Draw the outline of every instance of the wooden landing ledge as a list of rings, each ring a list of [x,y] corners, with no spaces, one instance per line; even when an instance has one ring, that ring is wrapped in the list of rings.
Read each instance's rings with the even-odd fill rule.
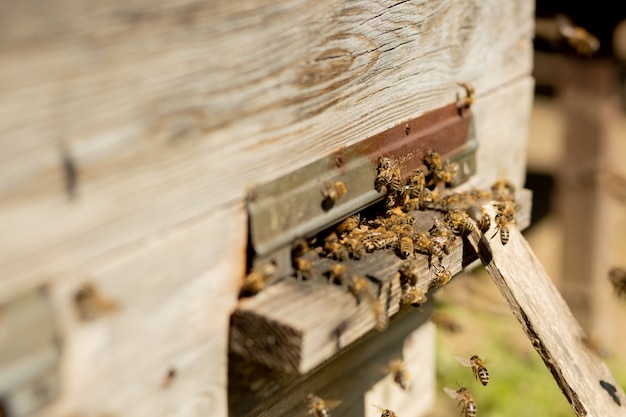
[[[330,358],[377,326],[377,319],[368,302],[357,303],[355,297],[340,286],[328,284],[324,279],[312,279],[304,282],[294,279],[285,279],[266,288],[255,296],[241,300],[237,309],[231,318],[230,339],[230,350],[248,359],[282,371],[305,374]],[[390,250],[382,250],[368,254],[360,261],[349,260],[345,262],[353,275],[367,275],[377,282],[379,300],[384,307],[387,320],[400,310],[401,287],[398,270],[403,261]],[[456,246],[441,262],[454,275],[477,259],[474,249],[464,250],[462,238],[457,238]],[[520,190],[517,194],[517,201],[520,207],[516,216],[518,226],[525,229],[530,223],[530,213],[532,194],[529,190]],[[435,218],[441,218],[441,213],[432,211],[415,212],[414,231],[427,231],[432,225]],[[416,255],[419,266],[419,286],[427,286],[432,274],[426,255]],[[323,259],[316,266],[316,271],[326,271],[329,260]]]

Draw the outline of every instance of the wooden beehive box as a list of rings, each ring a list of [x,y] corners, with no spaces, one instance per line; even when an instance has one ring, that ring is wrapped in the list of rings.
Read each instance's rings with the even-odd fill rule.
[[[533,86],[531,70],[534,1],[256,1],[176,1],[46,2],[31,0],[0,5],[0,185],[0,300],[7,309],[25,297],[45,298],[42,316],[55,318],[54,336],[46,337],[39,352],[48,352],[44,374],[34,374],[14,387],[0,355],[0,397],[9,413],[61,416],[114,416],[229,415],[228,387],[229,327],[246,270],[248,237],[247,194],[251,190],[388,129],[455,102],[460,82],[469,82],[477,89],[472,118],[478,147],[472,185],[486,186],[503,177],[522,187],[525,173],[525,143]],[[393,349],[403,349],[407,366],[427,369],[422,394],[400,415],[418,415],[432,406],[434,333],[430,325],[404,328],[402,320],[386,334]],[[373,369],[345,367],[326,370],[345,386]],[[384,386],[360,386],[356,398],[393,398]],[[378,338],[364,340],[362,349],[378,349]],[[280,387],[266,398],[294,393]],[[373,412],[362,405],[352,416]],[[307,375],[297,380],[304,393]]]

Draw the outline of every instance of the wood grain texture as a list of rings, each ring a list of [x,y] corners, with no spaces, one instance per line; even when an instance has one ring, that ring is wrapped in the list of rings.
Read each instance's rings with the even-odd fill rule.
[[[469,240],[501,293],[505,298],[533,346],[541,357],[569,402],[578,416],[626,416],[626,395],[609,370],[602,361],[584,346],[582,339],[586,335],[572,315],[565,302],[537,259],[525,239],[516,228],[512,226],[509,243],[503,247],[497,239],[489,239],[476,231],[469,236]]]
[[[4,298],[67,270],[82,262],[241,199],[251,184],[268,181],[307,164],[337,148],[355,142],[455,99],[457,81],[471,81],[477,89],[479,102],[500,87],[530,73],[533,2],[528,0],[455,2],[319,1],[210,2],[172,1],[153,4],[144,0],[82,3],[69,0],[50,6],[36,0],[2,4],[0,38],[0,224],[0,297]]]
[[[244,264],[236,261],[244,256],[246,240],[244,208],[240,205],[215,212],[166,232],[155,235],[140,244],[125,248],[93,261],[89,267],[60,278],[50,288],[61,328],[62,356],[60,371],[62,382],[61,396],[53,405],[42,410],[39,415],[113,416],[132,415],[172,416],[227,415],[227,353],[229,317],[235,306]],[[91,282],[102,295],[115,302],[116,308],[89,321],[79,319],[73,302],[75,294],[85,282]]]
[[[329,284],[323,274],[336,262],[324,258],[313,263],[315,272],[309,281],[298,281],[292,278],[285,279],[269,286],[253,297],[242,299],[233,315],[231,326],[230,349],[237,354],[270,367],[296,373],[306,373],[332,357],[376,327],[376,316],[368,302],[357,302],[353,294],[349,293],[345,287]],[[390,250],[381,250],[367,255],[360,261],[345,261],[351,274],[372,277],[376,283],[370,283],[384,309],[385,322],[400,310],[401,286],[398,270],[403,261]],[[453,275],[477,259],[464,245],[461,238],[457,238],[456,245],[441,261]],[[531,193],[527,190],[519,190],[517,201],[521,207],[515,219],[522,229],[530,224]],[[436,218],[442,218],[441,213],[430,211],[410,212],[416,219],[413,227],[416,232],[428,232]],[[416,286],[427,293],[432,276],[427,255],[419,254],[415,257],[419,266],[419,278]]]

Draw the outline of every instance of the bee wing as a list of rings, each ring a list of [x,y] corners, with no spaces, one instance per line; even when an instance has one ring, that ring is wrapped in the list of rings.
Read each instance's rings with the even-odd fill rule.
[[[455,355],[454,358],[460,363],[464,366],[472,366],[470,361],[468,358],[461,356]]]
[[[443,387],[444,392],[448,394],[451,398],[455,399],[459,399],[458,398],[457,390],[447,387]]]

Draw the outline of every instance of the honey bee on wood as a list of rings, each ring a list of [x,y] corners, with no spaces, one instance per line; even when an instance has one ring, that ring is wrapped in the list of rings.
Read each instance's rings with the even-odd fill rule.
[[[333,264],[326,273],[328,278],[331,283],[337,283],[343,285],[348,284],[350,278],[349,269],[346,265],[340,264]]]
[[[390,158],[383,157],[379,157],[378,170],[374,185],[376,190],[380,192],[383,186],[387,188],[387,193],[394,193],[402,188],[400,172],[400,169],[396,161]]]
[[[335,229],[337,233],[346,233],[350,232],[358,227],[360,223],[360,217],[359,213],[354,215],[350,216],[337,225]]]
[[[449,226],[452,232],[457,235],[465,235],[470,233],[475,229],[474,225],[470,219],[466,212],[460,209],[456,209],[449,212],[445,214],[445,220]]]
[[[326,243],[324,247],[326,256],[329,258],[342,261],[348,259],[350,254],[348,249],[342,244],[338,242],[330,242]]]
[[[439,328],[443,330],[447,331],[451,333],[456,333],[461,332],[463,328],[460,323],[450,316],[441,312],[435,311],[431,314],[430,320]]]
[[[609,279],[614,289],[616,295],[619,297],[626,294],[626,270],[622,268],[614,267],[609,270]]]
[[[295,258],[294,261],[294,267],[296,271],[296,275],[297,279],[301,280],[310,277],[314,269],[313,264],[310,260],[303,258]]]
[[[365,255],[367,251],[364,244],[358,238],[348,237],[343,240],[343,243],[348,252],[349,256],[355,259],[362,259]]]
[[[476,355],[472,355],[469,359],[465,357],[461,356],[455,356],[455,359],[464,366],[471,367],[473,374],[476,379],[480,381],[483,386],[487,385],[489,381],[489,374],[484,362],[480,357]]]
[[[465,82],[456,82],[460,87],[464,88],[466,95],[464,98],[460,98],[457,92],[457,107],[460,109],[468,109],[474,104],[475,100],[475,90],[472,84]]]
[[[433,279],[429,282],[429,287],[432,288],[443,286],[447,284],[451,280],[452,276],[451,272],[443,265],[437,261],[435,262],[431,262],[432,266],[431,265],[431,270],[433,275]]]
[[[447,161],[442,161],[441,155],[432,149],[428,149],[424,157],[424,162],[428,170],[426,177],[426,187],[434,187],[437,183],[441,182],[447,185],[451,184],[456,176],[459,169],[458,164]]]
[[[448,387],[444,387],[444,391],[451,397],[459,402],[459,406],[462,407],[461,414],[464,417],[476,417],[477,413],[476,405],[470,392],[464,387],[462,387],[457,390],[452,389]]]
[[[423,161],[426,166],[428,170],[428,175],[434,172],[437,172],[443,169],[443,163],[440,154],[436,151],[431,148],[428,148],[425,153],[424,158],[423,156]]]
[[[447,256],[453,248],[457,238],[446,222],[443,222],[435,218],[433,227],[429,230],[429,234],[431,239],[435,245],[441,249]]]
[[[412,237],[408,235],[402,234],[399,239],[398,246],[400,257],[404,259],[408,258],[414,254],[414,245]]]
[[[509,226],[515,222],[515,204],[511,201],[507,201],[503,202],[497,202],[493,205],[497,210],[497,214],[495,215],[494,220],[496,224],[496,233],[499,232],[502,245],[506,245],[508,242],[510,237]]]
[[[389,362],[389,368],[394,381],[397,384],[404,390],[408,390],[410,388],[409,383],[409,374],[405,366],[404,362],[400,359],[394,359]]]
[[[74,295],[74,305],[75,305],[78,318],[83,321],[87,321],[92,320],[100,316],[111,312],[117,309],[117,303],[107,297],[98,290],[94,284],[90,282],[85,282]]]
[[[425,187],[426,183],[426,178],[424,172],[421,170],[414,170],[412,174],[407,178],[405,186],[408,194],[409,198],[419,200]]]
[[[393,247],[397,244],[398,240],[397,234],[389,231],[385,230],[376,229],[364,237],[362,242],[368,252],[372,252],[373,250],[377,250],[384,249],[388,247]]]
[[[467,213],[470,218],[475,221],[477,225],[479,230],[484,233],[488,231],[491,225],[491,221],[489,216],[487,212],[484,207],[481,207],[473,205],[467,209]]]
[[[384,220],[384,226],[389,229],[396,225],[410,225],[414,223],[415,219],[410,215],[406,213],[402,212],[402,208],[396,207],[388,210],[386,214],[387,216],[386,220]]]
[[[322,206],[324,210],[328,210],[333,207],[336,201],[343,196],[347,192],[347,188],[346,184],[342,181],[338,181],[334,182],[330,181],[325,181],[324,185],[321,191],[323,199]]]
[[[247,294],[255,294],[262,290],[267,284],[276,274],[276,265],[270,262],[269,263],[265,263],[259,267],[254,268],[246,277],[242,289],[242,293]]]
[[[437,180],[447,185],[451,185],[456,177],[458,173],[459,169],[459,165],[457,163],[453,163],[448,161],[444,161],[443,169],[437,173]]]
[[[424,233],[420,232],[415,235],[415,249],[420,252],[432,255],[440,259],[443,258],[444,254],[442,247],[435,243],[430,236]]]
[[[432,190],[425,188],[422,193],[420,201],[420,209],[425,210],[434,210],[441,206],[441,197],[437,189]]]
[[[403,206],[406,211],[415,211],[420,209],[421,207],[421,199],[417,198],[409,198],[404,202],[404,206]]]
[[[417,284],[419,276],[419,266],[416,260],[406,260],[406,261],[402,263],[399,269],[401,279],[401,283],[404,285],[413,286]]]
[[[515,187],[513,183],[508,180],[498,180],[493,184],[491,188],[492,194],[493,199],[500,201],[515,201]]]
[[[427,297],[424,290],[421,289],[416,286],[404,286],[401,300],[403,304],[409,304],[416,307],[421,307],[421,305],[427,302]]]
[[[388,409],[384,409],[381,405],[377,405],[371,404],[381,413],[381,417],[397,417],[396,413],[393,411]]]
[[[309,393],[306,398],[307,403],[309,408],[307,413],[315,416],[313,417],[331,417],[330,409],[337,407],[342,401],[335,400],[331,400],[327,401],[316,395],[312,393]]]

